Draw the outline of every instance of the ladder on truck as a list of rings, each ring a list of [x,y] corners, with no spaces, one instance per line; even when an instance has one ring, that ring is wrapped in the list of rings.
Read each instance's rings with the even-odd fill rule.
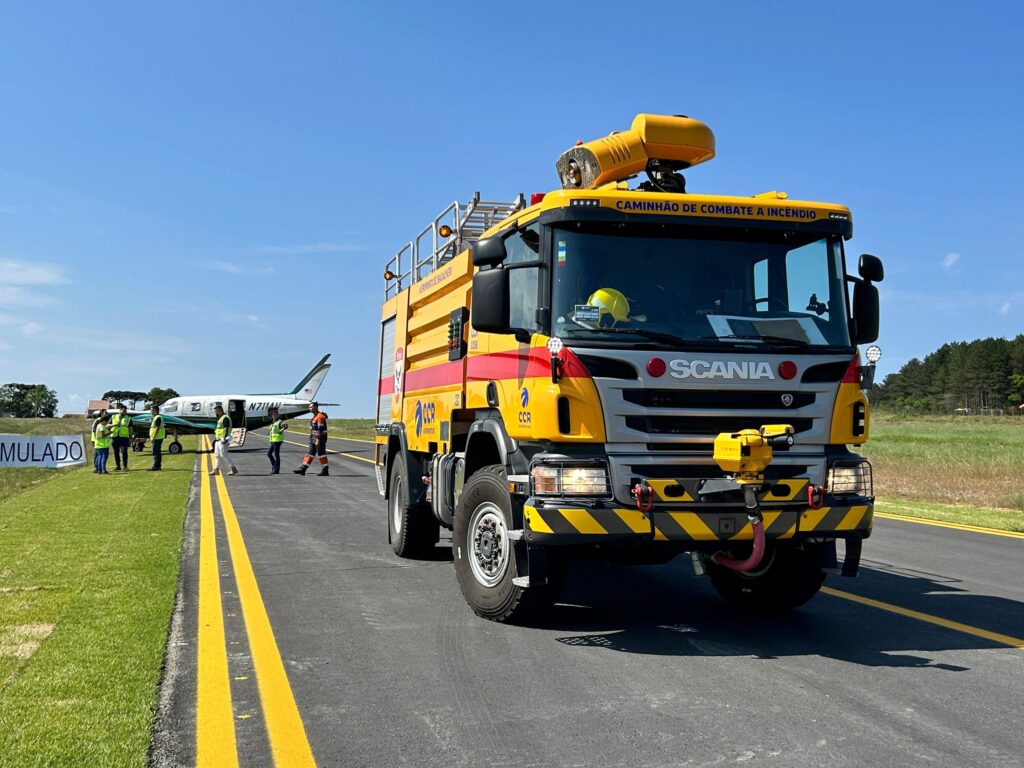
[[[412,240],[401,248],[387,263],[385,273],[385,299],[390,298],[428,275],[475,243],[486,230],[525,207],[525,198],[521,193],[513,202],[485,201],[480,199],[480,193],[476,192],[468,203],[454,201],[449,205]]]

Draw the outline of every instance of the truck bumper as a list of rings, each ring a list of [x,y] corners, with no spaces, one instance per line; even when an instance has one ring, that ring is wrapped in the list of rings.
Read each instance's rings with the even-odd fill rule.
[[[669,542],[722,542],[752,540],[753,531],[743,507],[725,507],[657,506],[649,512],[615,505],[579,505],[568,500],[531,497],[525,502],[524,525],[527,539],[539,545],[558,546],[599,543],[652,541]],[[814,509],[805,505],[765,506],[762,510],[766,535],[768,539],[821,538],[868,538],[873,522],[873,499],[865,497],[826,497],[823,506]]]

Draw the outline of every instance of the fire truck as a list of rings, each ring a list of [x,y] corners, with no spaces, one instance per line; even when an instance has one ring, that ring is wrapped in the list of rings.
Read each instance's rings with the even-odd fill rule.
[[[567,569],[582,556],[617,563],[662,564],[684,553],[726,599],[748,610],[790,610],[816,595],[827,574],[857,575],[863,540],[871,534],[874,502],[871,465],[852,449],[868,440],[869,405],[862,383],[858,346],[878,336],[880,259],[861,254],[856,275],[846,271],[845,242],[853,236],[850,210],[842,205],[792,200],[782,191],[734,197],[688,193],[682,171],[714,158],[716,141],[708,125],[688,117],[639,114],[629,129],[571,147],[555,162],[561,188],[508,202],[453,202],[387,262],[382,312],[375,464],[379,490],[386,502],[390,545],[401,558],[431,557],[443,528],[450,530],[456,580],[476,614],[495,621],[529,622],[556,602]]]

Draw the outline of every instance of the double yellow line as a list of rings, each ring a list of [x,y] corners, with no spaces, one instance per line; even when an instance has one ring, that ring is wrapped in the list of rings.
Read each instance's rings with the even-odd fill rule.
[[[232,768],[239,765],[229,678],[211,487],[209,476],[210,456],[202,453],[200,461],[200,548],[196,760],[197,768]],[[316,765],[251,564],[234,509],[222,475],[216,475],[216,485],[255,672],[274,765],[305,768]],[[209,440],[203,438],[203,447],[209,449]]]

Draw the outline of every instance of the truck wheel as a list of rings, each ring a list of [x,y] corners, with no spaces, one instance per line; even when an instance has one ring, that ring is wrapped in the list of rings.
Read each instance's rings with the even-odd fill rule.
[[[172,442],[168,447],[168,452],[173,455],[181,454],[182,450],[182,446],[180,442]]]
[[[517,575],[514,545],[507,534],[513,523],[512,506],[519,503],[510,497],[504,468],[498,464],[479,469],[465,485],[456,511],[453,528],[453,556],[458,583],[466,601],[478,616],[500,622],[520,622],[536,619],[555,603],[561,588],[561,569],[556,566],[548,569],[553,574],[547,585],[524,588],[514,584],[513,580]]]
[[[402,558],[428,558],[439,538],[439,527],[430,510],[410,506],[408,500],[408,481],[406,475],[405,463],[400,456],[396,456],[392,464],[388,512],[389,538],[394,552]]]
[[[759,568],[750,573],[744,573],[707,561],[707,572],[713,585],[726,600],[745,609],[765,613],[783,613],[804,604],[818,592],[825,579],[815,552],[788,544],[770,544],[765,556],[765,560]]]

